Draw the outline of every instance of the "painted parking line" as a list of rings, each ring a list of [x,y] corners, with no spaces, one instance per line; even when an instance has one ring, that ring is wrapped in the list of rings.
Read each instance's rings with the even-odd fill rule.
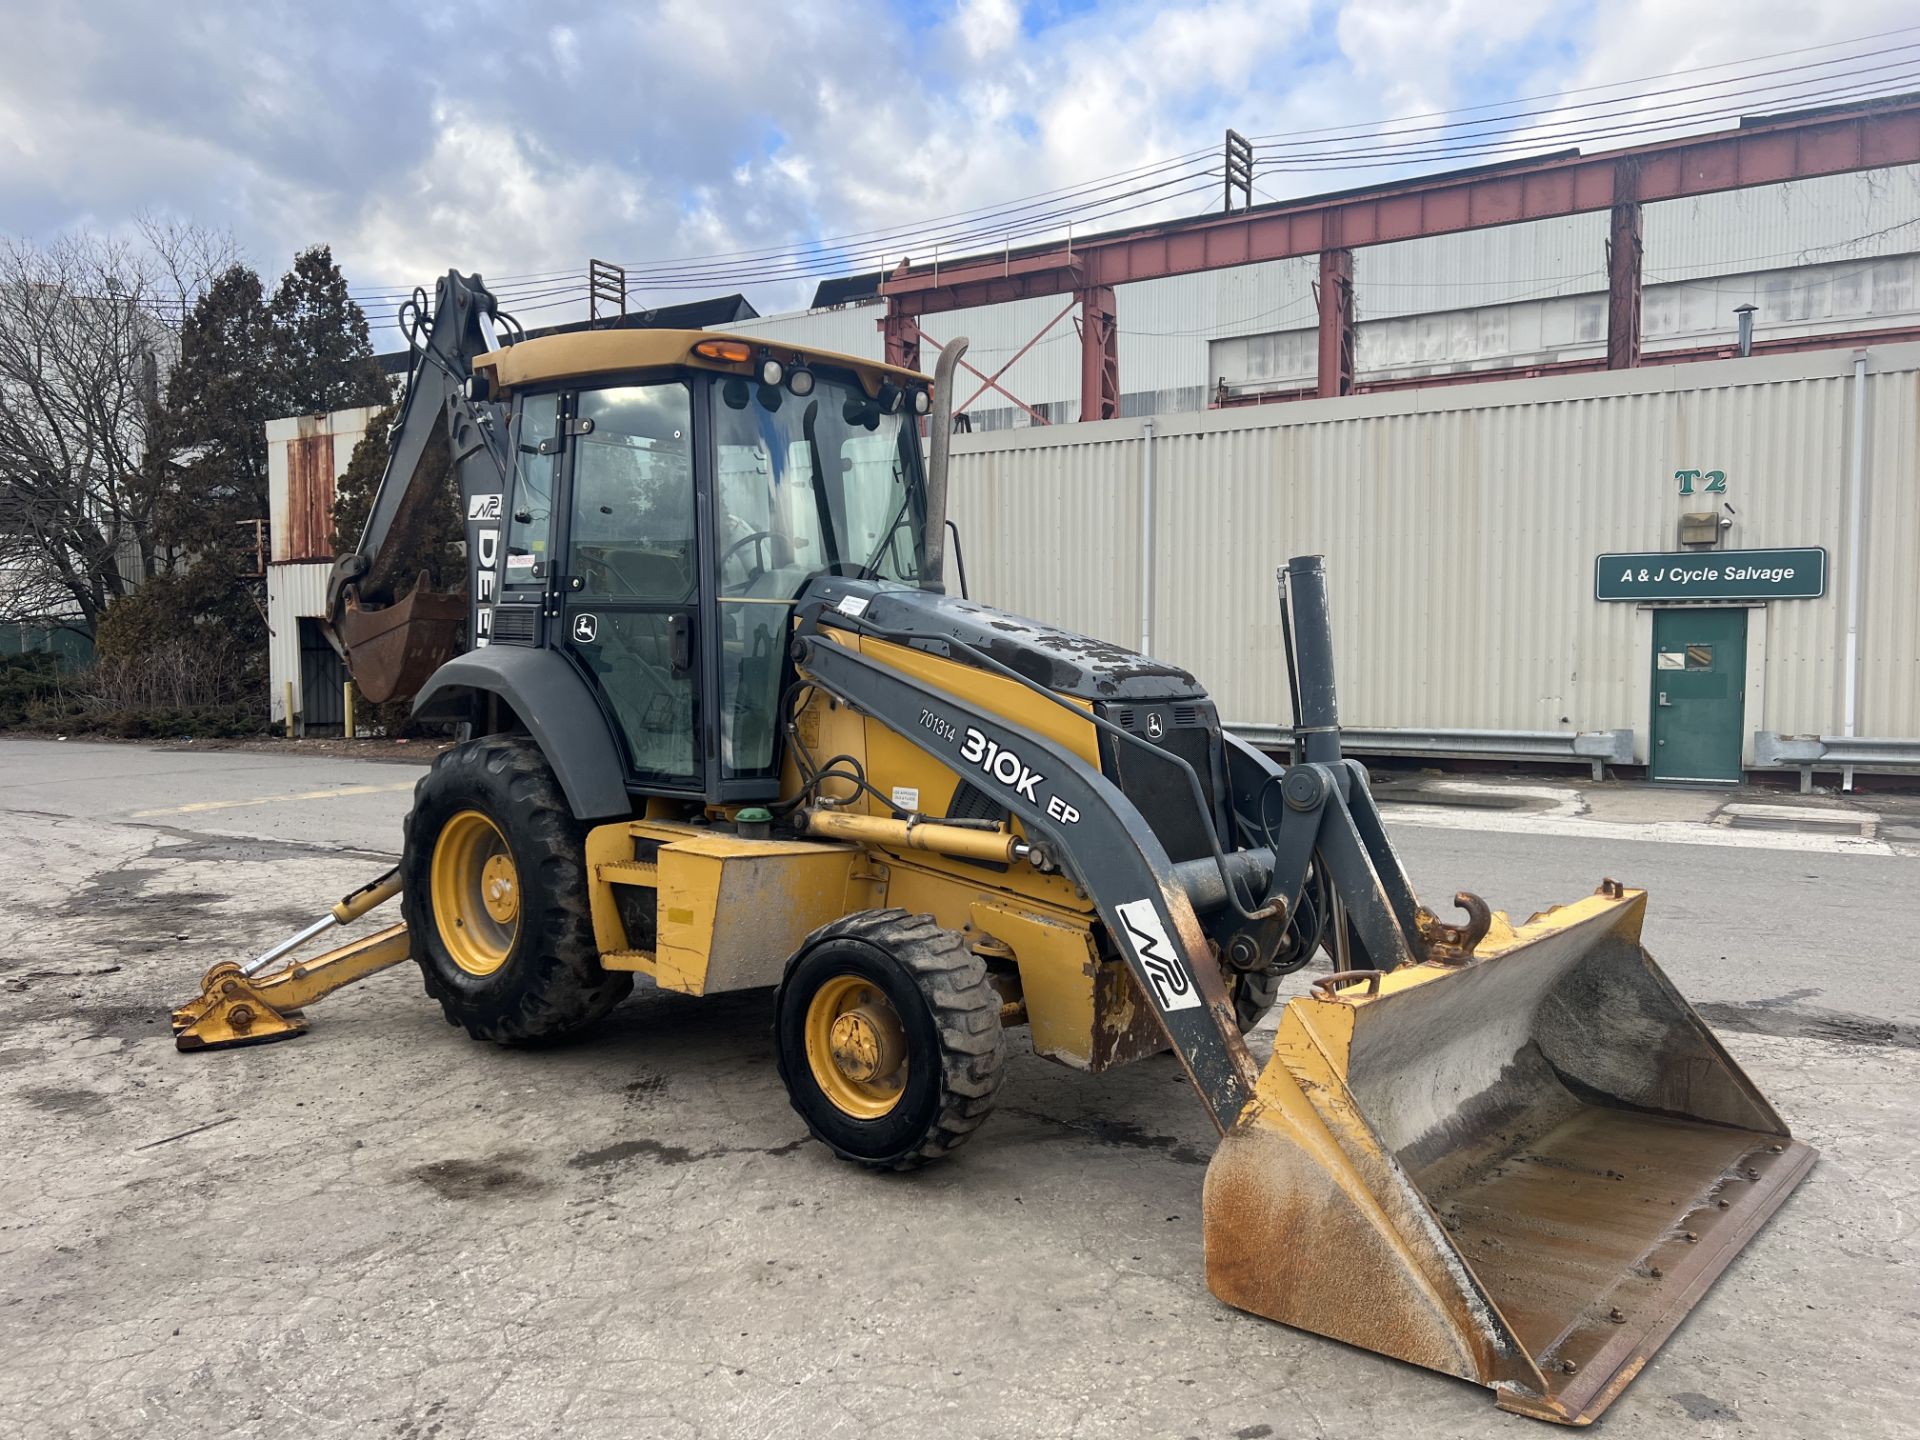
[[[341,786],[322,790],[237,799],[196,802],[183,805],[132,812],[131,818],[140,819],[270,805],[296,801],[323,800],[346,797],[392,793],[413,790],[415,781],[410,780],[382,785]]]

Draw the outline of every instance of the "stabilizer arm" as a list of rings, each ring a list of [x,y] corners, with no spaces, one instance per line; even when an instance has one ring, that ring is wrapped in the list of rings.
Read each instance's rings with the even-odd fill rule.
[[[171,1014],[178,1050],[189,1051],[262,1043],[303,1033],[308,1025],[300,1009],[341,987],[408,959],[411,949],[406,925],[396,923],[307,960],[291,960],[275,971],[268,968],[326,930],[359,919],[398,893],[401,883],[396,869],[348,894],[321,919],[244,965],[229,961],[217,964],[204,975],[201,993]]]

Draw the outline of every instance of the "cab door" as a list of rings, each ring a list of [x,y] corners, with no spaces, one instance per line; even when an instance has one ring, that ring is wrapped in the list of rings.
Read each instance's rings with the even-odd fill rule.
[[[624,743],[632,779],[650,789],[699,792],[704,783],[699,629],[701,556],[691,392],[686,384],[674,381],[603,388],[575,395],[568,430],[568,522],[556,641],[591,675]]]

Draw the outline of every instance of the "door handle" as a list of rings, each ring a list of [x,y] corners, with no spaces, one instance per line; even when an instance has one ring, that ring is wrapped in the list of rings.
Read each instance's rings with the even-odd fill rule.
[[[686,675],[692,669],[692,635],[691,618],[686,612],[671,614],[668,618],[668,633],[670,660],[673,674],[677,677]]]
[[[1661,691],[1658,695],[1658,705],[1662,707],[1670,707],[1671,705],[1667,692]]]

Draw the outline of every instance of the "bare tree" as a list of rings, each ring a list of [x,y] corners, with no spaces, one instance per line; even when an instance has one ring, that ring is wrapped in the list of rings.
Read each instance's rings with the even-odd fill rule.
[[[230,268],[243,262],[244,257],[231,232],[144,211],[135,223],[151,256],[156,306],[167,316],[169,323],[177,327],[199,298]]]
[[[0,619],[74,625],[91,632],[108,604],[152,575],[163,562],[153,534],[153,500],[139,474],[161,380],[173,353],[172,324],[202,278],[218,240],[196,241],[181,227],[159,233],[169,248],[138,248],[119,240],[80,233],[42,245],[0,236]]]

